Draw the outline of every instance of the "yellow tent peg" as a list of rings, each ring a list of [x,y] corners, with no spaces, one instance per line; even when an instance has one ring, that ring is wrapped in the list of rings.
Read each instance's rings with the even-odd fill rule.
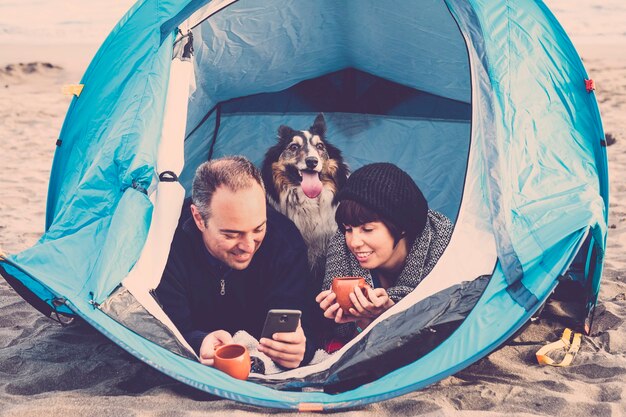
[[[62,88],[62,93],[65,95],[73,95],[77,97],[79,97],[83,89],[84,85],[85,84],[71,84],[69,85],[64,85]]]
[[[574,333],[571,329],[566,328],[563,333],[561,339],[542,347],[536,354],[537,361],[541,365],[546,365],[558,367],[565,367],[570,365],[579,349],[581,344],[582,334],[580,333]],[[548,353],[559,350],[566,352],[561,362],[556,362],[548,356]]]

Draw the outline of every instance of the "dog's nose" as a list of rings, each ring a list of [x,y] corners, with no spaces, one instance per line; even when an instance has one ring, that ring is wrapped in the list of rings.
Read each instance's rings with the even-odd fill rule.
[[[305,160],[308,169],[314,169],[318,164],[318,159],[315,157],[307,157]]]

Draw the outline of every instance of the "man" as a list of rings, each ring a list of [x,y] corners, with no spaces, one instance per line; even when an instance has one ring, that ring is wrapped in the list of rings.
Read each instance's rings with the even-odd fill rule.
[[[227,157],[202,164],[197,169],[192,188],[191,218],[186,204],[171,246],[169,258],[160,284],[155,292],[164,310],[199,356],[201,363],[212,366],[216,345],[232,343],[232,334],[241,329],[259,339],[267,311],[271,309],[302,309],[301,325],[293,333],[275,333],[272,340],[261,338],[258,349],[284,368],[295,368],[311,359],[314,348],[309,319],[312,296],[309,292],[310,282],[306,247],[300,233],[291,221],[266,205],[264,186],[258,169],[244,157]]]

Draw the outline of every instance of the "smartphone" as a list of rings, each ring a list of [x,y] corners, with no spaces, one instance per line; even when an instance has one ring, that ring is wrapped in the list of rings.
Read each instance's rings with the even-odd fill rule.
[[[275,333],[289,332],[293,332],[297,329],[301,314],[300,310],[274,309],[268,311],[262,333],[260,338],[265,338],[272,339],[272,335]]]

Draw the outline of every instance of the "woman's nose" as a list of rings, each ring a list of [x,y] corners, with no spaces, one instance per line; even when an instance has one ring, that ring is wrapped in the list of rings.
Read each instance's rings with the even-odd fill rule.
[[[350,241],[349,244],[352,248],[356,248],[360,247],[363,243],[361,238],[359,232],[353,229],[351,235]]]

